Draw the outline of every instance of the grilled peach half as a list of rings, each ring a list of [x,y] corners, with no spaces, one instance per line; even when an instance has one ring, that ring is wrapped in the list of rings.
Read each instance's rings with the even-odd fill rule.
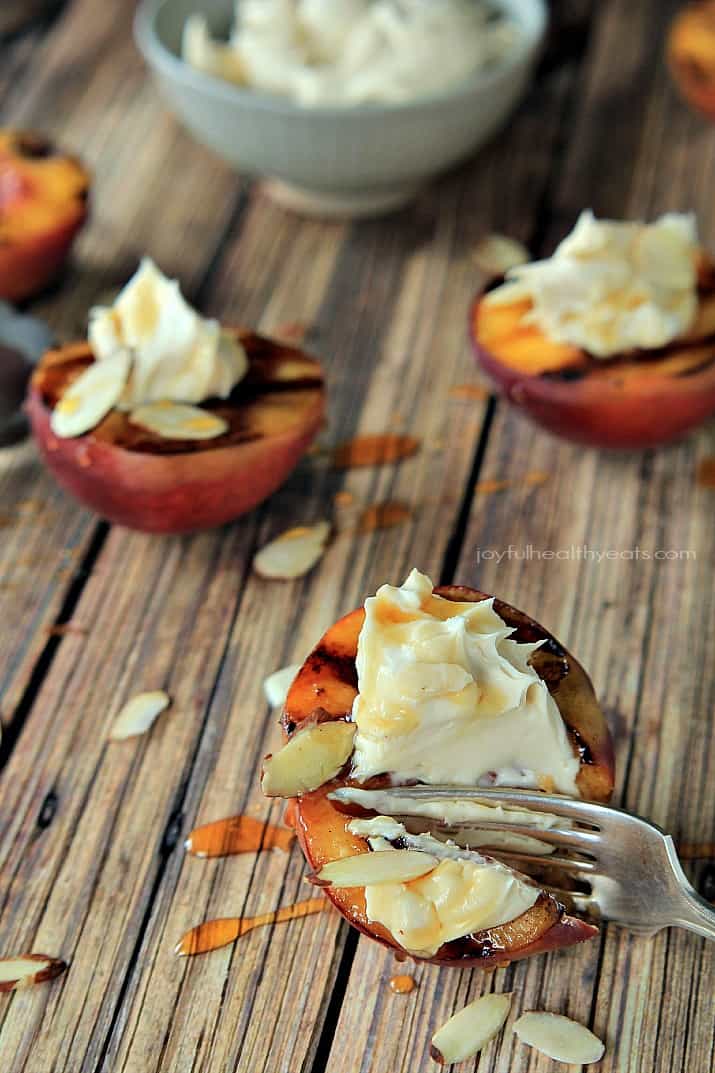
[[[0,297],[12,301],[20,301],[33,296],[55,279],[66,260],[75,237],[87,218],[89,175],[77,159],[60,151],[44,136],[29,132],[0,130]]]
[[[59,439],[51,429],[52,410],[71,383],[95,360],[87,343],[71,344],[46,354],[32,377],[26,408],[43,457],[60,484],[84,504],[107,519],[130,528],[150,532],[178,533],[215,527],[237,518],[271,495],[288,477],[323,424],[325,391],[320,363],[298,350],[246,331],[236,333],[249,358],[249,371],[227,400],[209,400],[202,408],[223,418],[229,426],[225,435],[206,441],[169,440],[130,422],[126,413],[113,409],[91,432],[73,439]]]
[[[678,439],[715,413],[715,264],[703,255],[699,270],[699,308],[697,318],[688,334],[659,350],[630,352],[599,360],[577,347],[549,340],[536,326],[523,320],[532,307],[528,298],[499,306],[485,301],[485,293],[477,297],[471,313],[471,333],[477,360],[511,403],[520,408],[538,424],[567,439],[594,446],[620,448],[643,448]]]
[[[583,797],[606,802],[612,794],[614,779],[614,755],[610,734],[586,672],[555,638],[527,615],[496,599],[494,608],[507,624],[515,628],[514,638],[521,642],[546,641],[532,658],[533,667],[546,683],[561,712],[575,751],[582,762],[576,782]],[[357,692],[356,656],[358,639],[365,613],[359,609],[338,621],[324,636],[298,673],[288,694],[283,715],[283,729],[288,738],[306,722],[346,719]],[[575,944],[597,935],[597,927],[567,914],[563,905],[543,891],[532,908],[507,924],[445,943],[431,960],[439,964],[461,966],[472,963],[489,969],[534,954]],[[369,851],[367,842],[347,829],[352,816],[328,796],[339,786],[349,783],[348,771],[319,789],[291,800],[285,818],[294,828],[306,858],[314,873],[329,861]],[[367,919],[364,888],[328,888],[325,892],[345,918],[359,930],[387,946],[403,952],[389,931]],[[485,594],[469,588],[452,586],[435,589],[437,594],[450,600],[475,602],[489,598]]]
[[[668,33],[667,52],[668,63],[675,82],[686,101],[711,119],[715,119],[715,3],[711,0],[687,4],[676,16]]]

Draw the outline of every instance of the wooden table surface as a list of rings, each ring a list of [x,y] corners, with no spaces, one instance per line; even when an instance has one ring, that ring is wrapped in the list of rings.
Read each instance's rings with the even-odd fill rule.
[[[0,790],[0,955],[45,950],[71,963],[62,979],[0,998],[0,1067],[4,1073],[225,1073],[415,1073],[430,1069],[429,1036],[451,1013],[485,990],[513,990],[515,1011],[542,1007],[583,1020],[608,1042],[603,1071],[709,1073],[713,1068],[715,946],[678,930],[645,941],[608,926],[587,946],[488,974],[416,966],[417,990],[394,996],[387,985],[396,961],[330,912],[251,933],[234,946],[194,960],[176,958],[173,945],[188,927],[210,917],[262,913],[306,896],[301,853],[276,851],[204,862],[186,856],[182,841],[195,824],[239,812],[276,821],[281,809],[263,800],[256,781],[259,760],[279,738],[261,688],[266,673],[302,657],[324,629],[387,579],[398,584],[413,564],[440,580],[476,585],[524,608],[567,642],[591,672],[616,737],[619,800],[691,843],[715,840],[713,493],[694,481],[698,460],[715,452],[712,424],[673,448],[617,456],[564,444],[535,429],[499,401],[462,398],[453,388],[478,381],[465,332],[468,303],[482,280],[472,252],[487,231],[513,234],[538,254],[550,251],[584,206],[614,218],[695,209],[706,242],[715,240],[715,129],[688,112],[675,96],[663,63],[663,37],[676,3],[624,0],[556,4],[559,27],[527,101],[494,144],[392,219],[356,224],[310,222],[286,214],[190,140],[166,113],[132,45],[128,0],[74,0],[54,22],[1,46],[0,101],[3,123],[44,128],[83,156],[95,172],[94,216],[61,287],[32,306],[64,340],[83,334],[88,307],[123,284],[146,250],[205,312],[270,331],[294,322],[307,325],[306,344],[324,359],[330,384],[329,445],[359,432],[406,431],[421,438],[421,452],[403,464],[340,473],[314,453],[268,504],[224,530],[180,538],[148,537],[105,525],[58,490],[30,443],[0,451],[0,703],[4,733]],[[310,577],[291,583],[260,581],[249,569],[254,550],[286,527],[333,516],[340,489],[361,505],[396,499],[411,505],[411,520],[392,529],[357,535],[347,525]],[[122,703],[139,690],[167,689],[174,704],[148,736],[109,745],[107,732]],[[513,1073],[554,1068],[507,1033],[466,1068]],[[689,864],[702,890],[714,889],[715,863]],[[584,546],[592,557],[544,560],[537,552]],[[511,480],[508,488],[488,495],[478,481]],[[532,556],[495,557],[510,546],[536,549]],[[539,470],[550,479],[528,486],[523,475]]]

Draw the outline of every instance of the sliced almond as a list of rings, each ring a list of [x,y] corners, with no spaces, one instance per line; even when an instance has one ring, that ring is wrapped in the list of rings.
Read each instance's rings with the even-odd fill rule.
[[[164,438],[178,440],[208,440],[224,435],[229,429],[228,423],[222,418],[198,407],[191,405],[162,401],[144,405],[136,408],[129,414],[129,421],[133,424],[138,425]]]
[[[521,242],[500,234],[489,234],[479,241],[473,251],[473,260],[484,274],[491,278],[503,275],[511,268],[527,263],[530,259],[529,251]]]
[[[105,359],[95,362],[72,383],[55,406],[51,418],[51,429],[59,438],[70,438],[80,436],[96,427],[100,422],[117,404],[122,394],[131,369],[131,356],[129,350],[121,349]]]
[[[514,1031],[520,1040],[556,1061],[577,1065],[587,1064],[599,1061],[603,1056],[605,1049],[604,1045],[589,1029],[565,1016],[541,1011],[533,1011],[523,1014],[514,1025]]]
[[[274,580],[288,580],[298,578],[308,573],[317,563],[324,553],[331,530],[329,522],[321,522],[312,526],[294,528],[285,532],[263,547],[254,557],[253,568],[261,578]]]
[[[430,1052],[433,1059],[441,1064],[447,1065],[466,1060],[477,1054],[500,1032],[507,1018],[511,1003],[511,994],[489,994],[476,1000],[457,1013],[440,1028],[432,1038]]]
[[[41,954],[28,954],[0,959],[0,993],[18,990],[54,979],[66,970],[67,964],[62,960]]]
[[[278,707],[284,705],[289,689],[302,665],[298,664],[284,667],[267,676],[264,682],[264,693],[271,707]]]
[[[313,791],[336,776],[348,760],[353,750],[353,739],[356,728],[355,724],[341,721],[333,721],[320,724],[313,724],[296,732],[282,749],[264,760],[261,786],[265,796],[289,798]]]
[[[110,733],[110,740],[119,741],[146,733],[151,727],[160,713],[166,709],[171,703],[169,696],[163,691],[154,691],[139,694],[133,697],[125,704],[115,722]]]
[[[406,850],[390,849],[354,855],[330,862],[309,880],[315,885],[346,888],[353,887],[362,887],[390,883],[406,883],[425,875],[434,870],[440,862],[433,855],[416,850]]]

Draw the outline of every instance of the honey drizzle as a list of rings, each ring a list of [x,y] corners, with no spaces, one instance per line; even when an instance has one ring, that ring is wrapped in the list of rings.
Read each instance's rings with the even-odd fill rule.
[[[421,443],[419,439],[406,435],[390,434],[358,436],[337,447],[333,453],[333,463],[336,468],[343,469],[384,464],[400,461],[413,455],[419,450]]]
[[[698,485],[708,488],[715,488],[715,457],[707,457],[700,460],[697,471],[696,481]]]
[[[214,950],[231,943],[243,935],[258,927],[286,922],[322,912],[328,904],[324,898],[315,898],[278,909],[258,916],[242,918],[221,918],[207,921],[189,930],[176,946],[175,951],[178,956],[192,956]]]
[[[399,974],[392,977],[389,982],[390,989],[393,993],[400,994],[407,994],[414,990],[416,983],[412,976],[404,974]]]
[[[366,507],[360,518],[358,525],[359,531],[365,533],[390,528],[402,524],[410,519],[412,514],[410,507],[400,501],[387,501]]]
[[[266,824],[262,821],[246,815],[235,815],[196,828],[189,835],[185,844],[186,851],[199,858],[210,858],[277,848],[284,850],[289,849],[295,837],[294,833],[286,827]]]
[[[701,843],[683,843],[677,845],[677,853],[681,860],[706,860],[715,859],[715,843],[711,842],[703,842]]]

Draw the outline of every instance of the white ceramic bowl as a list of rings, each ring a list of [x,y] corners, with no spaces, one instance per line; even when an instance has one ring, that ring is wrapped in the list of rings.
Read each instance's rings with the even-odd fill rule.
[[[367,216],[389,211],[410,200],[427,180],[473,154],[504,122],[526,89],[546,28],[545,0],[499,0],[500,5],[520,27],[519,41],[502,63],[445,93],[407,103],[340,107],[305,107],[285,98],[238,87],[195,70],[180,59],[181,36],[187,17],[197,11],[204,14],[214,35],[225,36],[231,23],[233,0],[142,0],[135,21],[136,40],[169,105],[195,137],[240,170],[268,177],[270,193],[297,211],[326,216]]]

